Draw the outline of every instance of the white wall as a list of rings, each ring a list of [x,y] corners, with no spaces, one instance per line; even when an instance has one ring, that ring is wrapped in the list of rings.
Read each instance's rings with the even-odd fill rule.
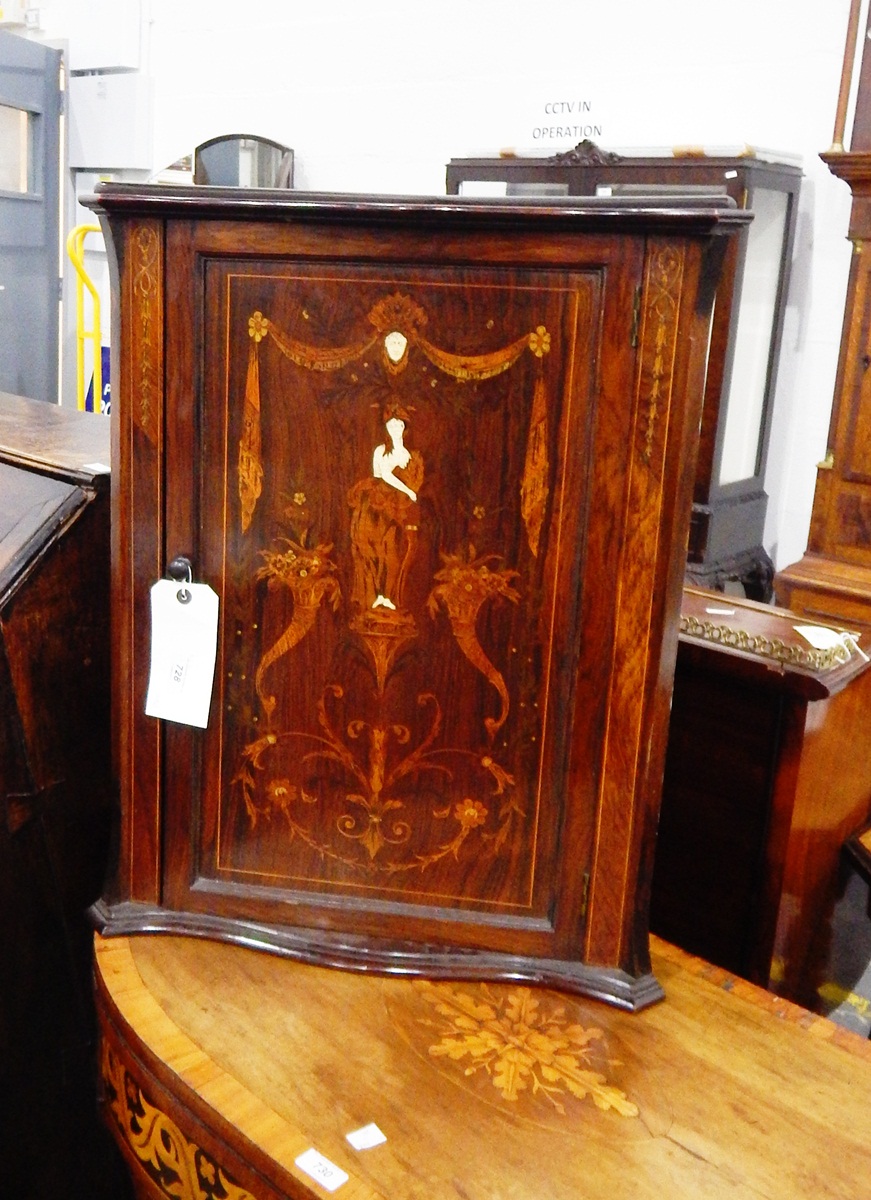
[[[132,29],[140,29],[140,67],[153,81],[153,167],[160,170],[210,136],[228,132],[258,132],[294,147],[296,187],[324,190],[435,193],[444,191],[444,167],[449,158],[510,148],[550,153],[573,146],[579,137],[540,136],[539,130],[576,125],[578,116],[549,116],[547,104],[588,102],[583,123],[601,130],[594,139],[611,150],[682,145],[766,147],[802,156],[805,177],[766,488],[771,498],[766,543],[779,567],[799,558],[806,544],[817,461],[824,456],[849,262],[849,188],[832,176],[817,157],[831,142],[850,0],[733,0],[727,7],[696,0],[553,0],[542,8],[512,0],[319,0],[261,0],[248,7],[225,0],[119,0],[84,5],[80,0],[45,0],[42,36],[69,37],[72,51],[92,38],[103,46],[112,21],[129,57]]]

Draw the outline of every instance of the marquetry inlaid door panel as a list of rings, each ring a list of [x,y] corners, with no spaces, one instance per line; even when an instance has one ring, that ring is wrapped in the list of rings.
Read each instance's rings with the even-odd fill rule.
[[[665,618],[677,610],[718,236],[687,237],[673,215],[650,231],[639,218],[574,225],[564,215],[456,204],[449,215],[349,201],[343,218],[293,215],[293,199],[258,214],[211,189],[199,220],[168,199],[110,215],[125,280],[133,278],[148,216],[169,202],[155,261],[164,335],[146,346],[145,298],[128,281],[120,324],[136,354],[135,371],[161,395],[142,454],[131,453],[129,475],[138,490],[124,501],[134,550],[122,540],[120,582],[134,611],[154,581],[134,545],[158,547],[164,564],[182,554],[220,598],[215,685],[206,729],[156,722],[141,711],[145,662],[136,619],[129,620],[127,751],[121,760],[124,811],[116,920],[238,938],[318,961],[376,969],[546,978],[634,1006],[661,994],[647,971],[644,893],[675,646]],[[142,405],[122,403],[122,441],[142,439]],[[112,931],[113,898],[102,916]]]
[[[535,271],[471,269],[461,283],[445,284],[436,270],[316,267],[256,269],[241,263],[212,263],[206,274],[206,345],[227,346],[226,358],[207,380],[202,416],[201,534],[197,568],[217,584],[223,603],[215,718],[207,734],[200,802],[200,872],[215,883],[279,886],[317,897],[350,894],[424,907],[461,905],[482,913],[543,922],[554,909],[554,850],[566,814],[563,799],[570,765],[566,732],[575,710],[573,661],[581,611],[596,378],[604,289],[599,270],[551,276]],[[581,833],[587,847],[598,763],[587,760],[582,774],[590,783]],[[601,726],[602,694],[587,699],[585,719]],[[588,613],[600,637],[610,637],[599,613]]]

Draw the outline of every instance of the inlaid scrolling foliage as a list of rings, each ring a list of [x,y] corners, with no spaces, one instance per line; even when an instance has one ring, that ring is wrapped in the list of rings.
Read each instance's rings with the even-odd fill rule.
[[[353,380],[374,362],[382,379],[380,441],[364,451],[357,478],[346,485],[346,524],[313,532],[312,510],[319,507],[313,471],[294,479],[285,513],[293,529],[259,549],[254,583],[266,586],[264,604],[281,594],[286,613],[279,636],[268,638],[253,669],[257,735],[242,746],[232,776],[251,827],[276,819],[321,862],[332,861],[365,876],[418,872],[446,858],[457,859],[468,842],[497,855],[525,810],[511,768],[496,742],[514,703],[499,642],[488,652],[481,643],[480,626],[498,606],[518,606],[531,583],[500,545],[481,545],[471,532],[485,530],[483,506],[471,503],[466,535],[457,543],[443,543],[425,501],[436,486],[448,493],[458,480],[431,477],[445,468],[443,459],[421,449],[417,414],[431,399],[394,389],[415,355],[453,381],[476,384],[506,373],[526,354],[535,368],[514,499],[532,561],[538,557],[550,492],[550,423],[545,368],[552,335],[542,323],[494,350],[469,355],[444,347],[425,332],[430,321],[425,307],[408,296],[393,292],[370,305],[361,335],[337,345],[316,345],[285,332],[259,309],[248,316],[249,353],[237,463],[239,522],[243,536],[252,537],[271,465],[261,390],[261,355],[271,346],[294,368],[294,388],[304,390],[306,374],[344,373]],[[489,688],[497,707],[480,715],[478,734],[460,745],[444,726],[453,698],[421,678],[409,710],[390,696],[406,686],[397,669],[405,651],[420,641],[424,623],[446,622],[455,646]],[[298,652],[328,611],[345,631],[342,651],[332,661],[307,720],[292,719],[280,697],[301,667]],[[365,703],[346,677],[359,657],[360,646],[373,676],[374,694]],[[433,544],[441,566],[430,566]],[[421,577],[430,580],[421,598]]]
[[[161,330],[160,291],[161,278],[160,243],[158,234],[153,224],[143,223],[135,227],[131,238],[132,284],[135,301],[133,308],[139,315],[138,323],[131,333],[135,346],[136,377],[133,383],[133,392],[137,399],[138,423],[151,441],[155,441],[158,404],[158,361]]]
[[[651,461],[660,415],[667,410],[671,393],[680,295],[683,278],[683,258],[672,246],[664,245],[651,255],[647,284],[648,296],[641,358],[642,386],[641,397],[647,402],[643,423],[643,440],[642,457],[647,464]]]
[[[248,1190],[237,1185],[210,1156],[184,1135],[174,1121],[148,1100],[140,1087],[104,1039],[101,1045],[101,1072],[106,1102],[120,1134],[156,1190],[172,1200],[257,1200]]]

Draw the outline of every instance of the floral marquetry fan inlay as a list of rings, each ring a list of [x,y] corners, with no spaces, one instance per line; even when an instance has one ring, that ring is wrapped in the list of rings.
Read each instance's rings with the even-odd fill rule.
[[[498,1098],[520,1114],[539,1118],[548,1111],[565,1116],[577,1101],[592,1104],[596,1109],[626,1117],[638,1117],[638,1106],[613,1082],[622,1065],[610,1050],[608,1036],[597,1026],[581,1024],[571,1005],[551,994],[524,987],[496,989],[420,981],[415,986],[432,1015],[421,1013],[417,1020],[416,1043],[428,1037],[428,1055],[460,1081],[481,1077],[494,1088],[491,1100]]]
[[[122,832],[117,879],[96,911],[101,927],[191,930],[333,965],[390,972],[546,981],[636,1008],[662,995],[648,968],[645,890],[661,772],[682,574],[681,559],[713,289],[726,235],[747,219],[713,201],[546,206],[250,194],[202,188],[187,192],[103,186],[98,199],[122,276],[117,403],[117,709],[124,725],[119,750]],[[214,694],[206,730],[157,724],[142,711],[149,587],[180,554],[220,598]],[[536,1067],[537,1089],[555,1098],[557,1059]],[[594,1046],[571,1043],[559,1063],[574,1056],[579,1084]]]

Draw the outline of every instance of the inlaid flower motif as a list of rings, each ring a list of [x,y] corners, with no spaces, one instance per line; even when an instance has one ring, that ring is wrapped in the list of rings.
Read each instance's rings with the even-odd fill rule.
[[[332,574],[336,570],[336,566],[329,558],[333,545],[318,545],[312,549],[308,549],[289,539],[284,538],[280,539],[287,549],[279,550],[264,549],[260,553],[266,564],[257,570],[256,578],[277,579],[292,585],[294,582]]]
[[[277,806],[283,807],[289,803],[293,798],[296,789],[292,787],[287,779],[274,779],[267,785],[267,793],[271,802]]]
[[[428,601],[429,610],[434,613],[438,608],[437,602],[440,598],[451,611],[453,601],[458,601],[460,593],[474,593],[477,605],[490,596],[500,595],[515,603],[521,598],[514,587],[514,580],[519,577],[519,572],[508,569],[497,569],[496,564],[502,561],[497,555],[476,556],[475,546],[469,545],[465,553],[441,554],[443,566],[433,577],[439,586],[434,588]]]
[[[545,1098],[559,1113],[565,1113],[564,1097],[591,1101],[600,1111],[611,1111],[625,1117],[638,1116],[638,1109],[619,1088],[610,1083],[602,1068],[614,1066],[603,1031],[595,1027],[585,1028],[567,1015],[566,1005],[547,993],[537,993],[531,988],[496,988],[482,983],[474,990],[458,985],[420,981],[415,985],[440,1017],[440,1039],[429,1047],[429,1055],[460,1064],[466,1077],[483,1071],[504,1100],[516,1104],[520,1099]]]
[[[317,803],[317,796],[310,794],[303,788],[298,788],[285,778],[273,778],[267,783],[265,788],[267,804],[264,811],[268,817],[277,812],[280,813],[292,823],[292,808],[300,803],[311,805]]]
[[[454,816],[464,829],[471,829],[481,825],[485,822],[488,815],[488,809],[479,801],[466,798],[455,805]]]
[[[551,336],[544,325],[538,325],[534,331],[529,334],[529,348],[535,356],[541,358],[550,351],[551,343]]]
[[[252,337],[255,343],[259,343],[266,335],[269,325],[268,319],[264,318],[260,311],[256,311],[248,320],[249,337]]]

